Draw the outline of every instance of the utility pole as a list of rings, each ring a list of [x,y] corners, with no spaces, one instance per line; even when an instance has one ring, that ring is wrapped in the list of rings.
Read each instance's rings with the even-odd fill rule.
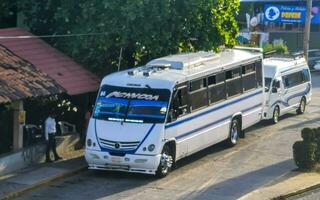
[[[304,43],[303,45],[305,57],[308,63],[308,54],[309,46],[310,34],[311,18],[312,1],[313,0],[306,0],[307,2],[307,9],[305,23],[304,39]]]

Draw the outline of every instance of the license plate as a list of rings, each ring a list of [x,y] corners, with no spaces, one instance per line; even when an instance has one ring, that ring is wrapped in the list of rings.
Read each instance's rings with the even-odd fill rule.
[[[112,157],[114,158],[111,158],[112,163],[118,164],[121,163],[121,158],[116,157]]]

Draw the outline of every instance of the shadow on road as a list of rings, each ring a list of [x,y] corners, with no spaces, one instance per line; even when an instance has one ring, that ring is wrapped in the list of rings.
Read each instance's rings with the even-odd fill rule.
[[[288,171],[288,168],[291,168],[293,160],[289,159],[282,162],[253,171],[250,172],[237,177],[231,178],[216,184],[210,186],[200,191],[189,194],[183,197],[179,199],[237,199],[248,193],[255,190],[264,185],[268,184],[269,182],[284,174]]]

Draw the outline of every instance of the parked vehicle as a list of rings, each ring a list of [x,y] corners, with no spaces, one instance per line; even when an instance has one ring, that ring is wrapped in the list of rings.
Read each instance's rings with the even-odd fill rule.
[[[25,147],[26,147],[42,142],[44,139],[44,135],[42,131],[42,126],[40,125],[28,124],[24,126],[24,131],[23,138],[24,142],[23,143]]]
[[[317,63],[317,61],[320,61],[320,49],[312,49],[308,51],[308,64],[310,68],[310,69],[314,69],[314,68]]]
[[[89,123],[86,141],[85,157],[90,169],[111,170],[152,174],[156,174],[162,177],[168,174],[175,162],[180,159],[224,140],[231,146],[236,145],[239,138],[245,129],[259,122],[262,118],[264,91],[263,86],[262,54],[260,49],[247,48],[239,49],[224,50],[220,53],[202,52],[174,55],[153,60],[144,66],[108,75],[102,81],[92,118]]]
[[[264,119],[271,119],[274,123],[278,122],[280,116],[293,110],[296,110],[299,115],[305,112],[306,105],[311,101],[312,89],[310,71],[308,66],[304,57],[300,55],[292,57],[275,57],[264,59],[265,90],[266,100],[264,112]]]
[[[314,65],[314,70],[319,71],[320,71],[320,61],[319,59],[316,63],[315,67]]]

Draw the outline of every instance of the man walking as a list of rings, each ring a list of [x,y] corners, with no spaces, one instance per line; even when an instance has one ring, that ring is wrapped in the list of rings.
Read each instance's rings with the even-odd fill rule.
[[[56,127],[55,114],[52,112],[48,117],[45,122],[45,137],[47,145],[46,150],[46,162],[52,162],[52,160],[50,158],[50,150],[52,150],[56,161],[60,159],[63,159],[57,154],[56,149],[56,141],[55,137],[56,133]]]

